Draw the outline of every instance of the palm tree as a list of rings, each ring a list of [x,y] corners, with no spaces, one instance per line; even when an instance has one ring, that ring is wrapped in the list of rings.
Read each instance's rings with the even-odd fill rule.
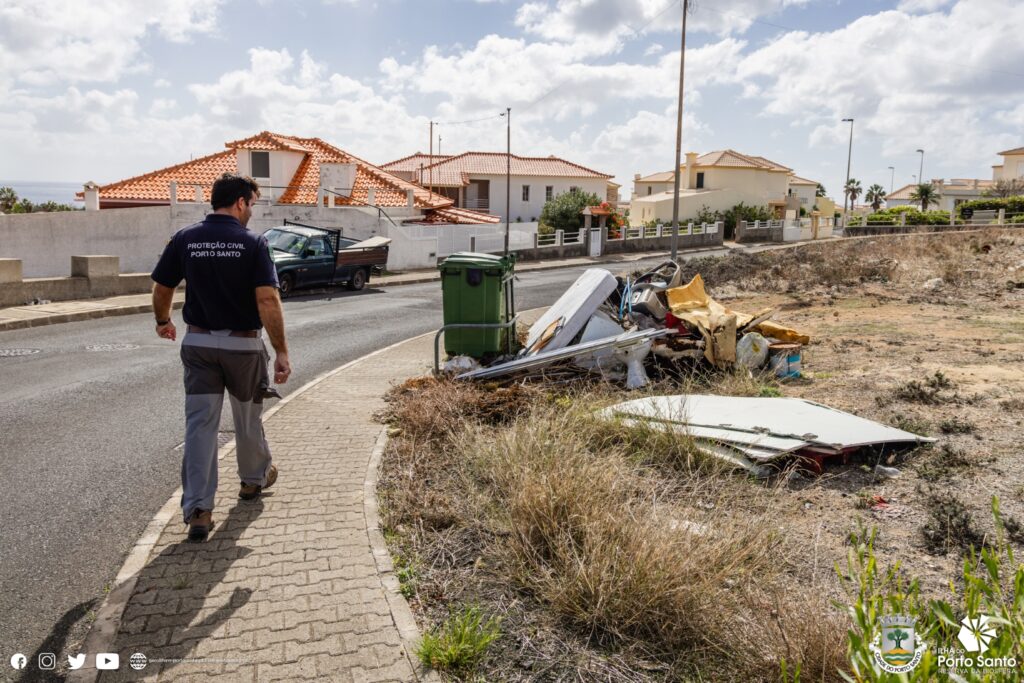
[[[910,196],[911,201],[920,202],[922,212],[926,212],[929,205],[939,205],[939,190],[932,183],[923,183],[916,186]]]
[[[818,183],[816,189],[816,197],[826,197],[826,190],[824,186],[820,183]]]
[[[0,187],[0,212],[6,213],[10,213],[15,204],[18,202],[18,197],[15,191],[10,186]]]
[[[849,197],[850,203],[850,210],[852,211],[856,200],[862,192],[862,187],[860,181],[852,178],[847,182],[843,192]]]
[[[865,200],[871,204],[873,211],[877,213],[881,205],[886,200],[886,193],[884,188],[880,185],[876,183],[869,187],[865,195]]]

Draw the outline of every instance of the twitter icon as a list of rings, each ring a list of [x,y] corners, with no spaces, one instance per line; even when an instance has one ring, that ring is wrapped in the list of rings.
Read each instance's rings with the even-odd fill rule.
[[[79,669],[84,665],[86,658],[86,654],[79,654],[75,656],[67,655],[70,670],[75,670]]]

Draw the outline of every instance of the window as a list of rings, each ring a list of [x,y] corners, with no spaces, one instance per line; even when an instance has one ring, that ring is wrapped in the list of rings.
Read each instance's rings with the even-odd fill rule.
[[[545,186],[545,201],[550,201],[554,198],[553,186]]]
[[[522,201],[527,202],[530,200],[530,185],[522,185]]]
[[[652,193],[653,188],[652,186],[648,186],[647,189],[647,195],[651,195]]]
[[[323,237],[313,237],[309,239],[306,249],[313,256],[321,256],[327,253],[327,248]]]
[[[704,188],[704,176],[705,176],[704,172],[697,172],[696,177],[696,189],[700,189]]]
[[[264,179],[270,178],[269,152],[265,151],[250,151],[250,157],[251,173],[252,177]]]
[[[575,186],[570,186],[569,191],[570,193],[577,192],[579,191],[579,187]]]

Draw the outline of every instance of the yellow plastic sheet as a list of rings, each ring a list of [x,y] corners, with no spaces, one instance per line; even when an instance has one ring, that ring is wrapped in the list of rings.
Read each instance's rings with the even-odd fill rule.
[[[703,278],[698,274],[687,285],[667,290],[666,294],[669,306],[674,316],[696,328],[705,340],[705,358],[717,367],[734,363],[736,358],[736,332],[755,319],[753,315],[730,310],[706,294]],[[752,328],[760,333],[783,341],[807,344],[810,340],[809,336],[769,321],[764,321]]]

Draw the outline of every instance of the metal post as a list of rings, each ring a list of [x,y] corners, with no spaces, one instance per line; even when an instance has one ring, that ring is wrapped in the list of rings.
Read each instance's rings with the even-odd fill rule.
[[[847,209],[847,205],[849,198],[849,194],[847,187],[850,181],[850,173],[852,153],[852,146],[853,128],[854,118],[842,119],[843,122],[850,122],[850,128],[846,182],[844,186],[844,213],[843,217],[844,221],[844,229],[849,219],[849,212]],[[848,202],[851,204],[849,210],[852,211],[852,202]]]
[[[918,184],[925,184],[923,173],[923,167],[924,149],[918,149],[915,151],[921,154],[919,170],[918,179]]]
[[[510,213],[510,115],[511,108],[506,108],[507,130],[507,152],[506,159],[507,163],[506,174],[506,219],[504,243],[504,254],[507,258],[509,251]]]
[[[894,177],[894,166],[889,166],[888,168],[891,172],[890,191],[889,195],[891,195],[893,191]]]
[[[430,175],[428,189],[433,192],[432,184],[433,148],[433,121],[430,121],[430,132],[429,134],[430,138],[429,177]]]
[[[684,78],[686,35],[686,21],[688,10],[688,0],[684,0],[683,6],[680,65],[677,117],[676,146],[675,152],[674,181],[673,210],[671,244],[671,258],[674,262],[677,258],[678,242],[679,200],[680,184],[681,144],[683,113]]]

